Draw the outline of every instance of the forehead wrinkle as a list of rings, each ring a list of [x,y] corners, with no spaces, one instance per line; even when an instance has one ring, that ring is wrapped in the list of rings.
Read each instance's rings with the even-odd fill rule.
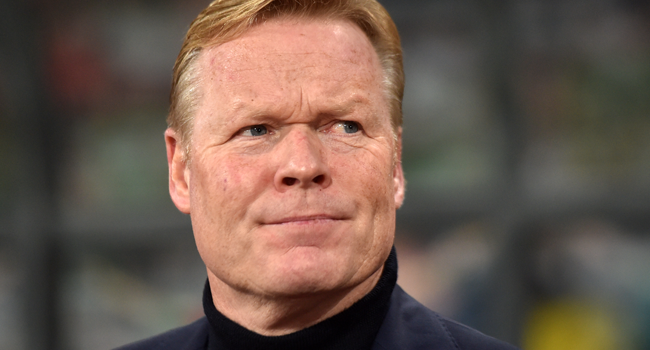
[[[303,116],[317,116],[313,121],[317,123],[324,118],[339,117],[353,114],[355,111],[359,110],[358,105],[362,109],[367,106],[367,99],[356,93],[352,94],[349,98],[334,98],[326,102],[320,106],[314,106],[309,97],[301,87],[300,90],[300,97],[295,105],[282,105],[267,103],[260,101],[260,103],[250,102],[246,99],[239,98],[234,101],[230,110],[232,114],[232,118],[228,118],[228,122],[235,122],[239,120],[244,119],[251,124],[267,122],[271,119],[283,119]]]

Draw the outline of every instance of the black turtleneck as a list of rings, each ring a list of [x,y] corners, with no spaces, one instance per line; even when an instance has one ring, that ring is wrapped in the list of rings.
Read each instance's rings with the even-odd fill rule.
[[[204,311],[211,326],[208,343],[208,350],[243,350],[254,349],[277,350],[308,349],[312,350],[327,349],[343,350],[348,349],[370,349],[389,308],[389,301],[397,279],[397,261],[394,246],[384,266],[383,273],[375,287],[366,295],[347,309],[332,317],[310,327],[290,334],[279,336],[264,336],[249,330],[232,321],[219,312],[215,307],[213,303],[209,282],[205,285],[203,297]]]

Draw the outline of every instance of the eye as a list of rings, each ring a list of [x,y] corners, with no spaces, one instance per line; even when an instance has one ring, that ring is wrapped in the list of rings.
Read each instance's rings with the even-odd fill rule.
[[[241,130],[241,134],[244,136],[260,136],[264,135],[268,133],[268,130],[266,126],[262,125],[252,125],[254,126],[247,127]]]
[[[343,122],[339,122],[335,125],[334,129],[342,130],[344,133],[351,134],[357,133],[360,129],[360,125],[358,123],[351,121],[341,121]]]

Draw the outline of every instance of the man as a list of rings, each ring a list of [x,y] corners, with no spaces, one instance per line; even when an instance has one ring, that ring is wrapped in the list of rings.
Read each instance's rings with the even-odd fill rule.
[[[397,265],[393,247],[396,209],[403,203],[405,183],[401,165],[401,103],[403,88],[401,50],[397,30],[385,10],[375,0],[218,0],[209,5],[191,25],[174,69],[169,127],[165,134],[172,200],[181,212],[190,214],[198,250],[207,268],[208,279],[204,293],[205,317],[191,324],[122,349],[512,349],[515,348],[441,317],[416,302],[396,286]]]

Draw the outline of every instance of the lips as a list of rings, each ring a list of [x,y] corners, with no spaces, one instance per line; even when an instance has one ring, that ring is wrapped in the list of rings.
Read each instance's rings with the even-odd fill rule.
[[[251,218],[257,225],[283,225],[292,224],[296,225],[305,224],[333,223],[333,222],[353,219],[356,215],[358,204],[354,201],[345,200],[341,198],[333,198],[320,193],[318,196],[313,196],[298,198],[293,198],[285,196],[281,198],[275,198],[271,200],[263,200],[257,201],[247,210]]]
[[[282,216],[268,220],[263,221],[257,228],[256,235],[259,239],[266,242],[269,249],[279,249],[284,252],[301,247],[307,247],[323,249],[335,246],[340,243],[343,238],[349,236],[350,230],[349,222],[343,215],[321,214],[310,214],[307,215],[303,214]]]
[[[335,221],[342,220],[346,219],[340,216],[322,214],[315,215],[308,215],[292,216],[286,217],[279,219],[266,222],[263,224],[270,225],[296,224],[313,224],[326,221]]]

